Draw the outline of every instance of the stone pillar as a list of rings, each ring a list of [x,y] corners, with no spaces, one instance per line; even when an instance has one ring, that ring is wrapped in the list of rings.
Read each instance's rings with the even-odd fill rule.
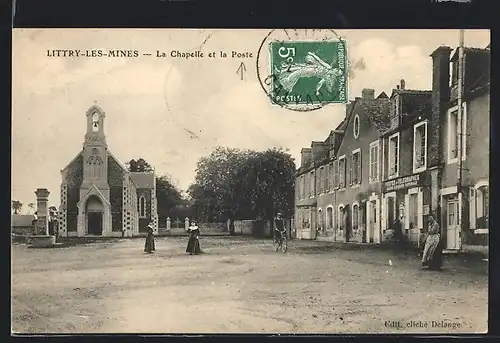
[[[49,230],[48,221],[49,217],[48,212],[48,198],[50,193],[47,189],[43,188],[38,188],[35,192],[37,199],[37,215],[38,219],[36,224],[37,226],[37,234],[49,235]]]
[[[171,221],[170,217],[167,217],[166,222],[166,227],[167,231],[170,231],[171,229]]]
[[[189,220],[189,219],[187,216],[185,219],[185,230],[187,231],[189,227],[189,223],[190,225]]]

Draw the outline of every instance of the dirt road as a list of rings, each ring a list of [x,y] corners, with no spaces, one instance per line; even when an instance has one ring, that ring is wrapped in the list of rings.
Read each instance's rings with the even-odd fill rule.
[[[487,267],[481,264],[465,265],[457,258],[445,259],[445,269],[440,272],[422,271],[417,256],[373,249],[357,250],[327,248],[328,243],[301,241],[293,241],[287,254],[273,252],[269,241],[227,237],[207,237],[202,239],[203,256],[184,255],[186,239],[170,237],[156,240],[157,253],[150,255],[142,254],[143,241],[134,239],[57,249],[29,249],[22,245],[13,245],[12,280],[13,332],[103,333],[316,333],[421,332],[485,332],[487,328]]]

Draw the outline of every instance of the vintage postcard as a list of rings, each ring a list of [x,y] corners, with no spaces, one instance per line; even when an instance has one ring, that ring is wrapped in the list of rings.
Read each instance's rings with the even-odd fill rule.
[[[488,325],[490,31],[486,30],[319,30],[308,29],[242,30],[188,29],[13,29],[12,118],[12,334],[67,333],[262,333],[267,334],[322,333],[485,333]]]

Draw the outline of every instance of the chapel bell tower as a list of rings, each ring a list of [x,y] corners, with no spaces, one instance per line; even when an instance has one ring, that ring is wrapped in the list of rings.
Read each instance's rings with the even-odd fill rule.
[[[105,112],[98,106],[94,104],[86,113],[86,121],[87,127],[83,145],[83,181],[80,193],[80,199],[84,196],[90,188],[94,185],[100,190],[105,197],[109,200],[109,185],[107,181],[107,176],[108,162],[106,138],[104,132],[104,126]]]

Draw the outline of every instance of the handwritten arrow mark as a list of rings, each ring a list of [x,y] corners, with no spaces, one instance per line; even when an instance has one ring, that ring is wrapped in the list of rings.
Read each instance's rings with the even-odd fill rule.
[[[236,72],[236,73],[241,75],[241,80],[245,79],[244,78],[244,72],[246,72],[246,68],[243,62],[241,62],[241,63]]]

